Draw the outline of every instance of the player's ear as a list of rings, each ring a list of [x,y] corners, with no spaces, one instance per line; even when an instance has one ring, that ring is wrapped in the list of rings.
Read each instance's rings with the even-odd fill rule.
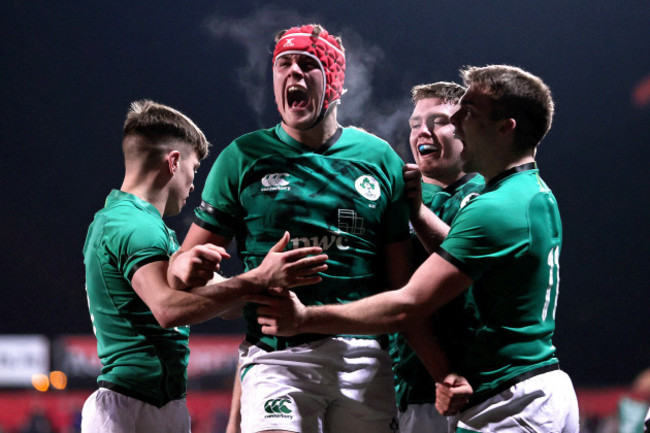
[[[180,152],[177,150],[173,150],[167,154],[167,158],[169,173],[173,175],[179,167],[181,156]]]
[[[499,133],[503,135],[507,135],[513,133],[514,133],[516,126],[516,120],[513,118],[504,118],[499,121],[498,129]]]

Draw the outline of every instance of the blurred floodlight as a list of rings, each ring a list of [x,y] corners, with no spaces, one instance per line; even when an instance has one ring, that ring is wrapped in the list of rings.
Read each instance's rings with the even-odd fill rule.
[[[32,375],[32,383],[35,389],[41,392],[46,392],[48,389],[50,384],[48,376],[45,374],[39,374],[41,373]]]
[[[53,388],[60,390],[65,390],[67,383],[67,378],[66,374],[61,371],[52,371],[49,376],[49,380]]]

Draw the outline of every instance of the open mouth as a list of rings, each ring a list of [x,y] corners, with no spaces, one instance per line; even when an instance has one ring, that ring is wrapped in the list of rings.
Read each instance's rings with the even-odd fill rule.
[[[418,152],[422,155],[426,155],[430,154],[439,150],[440,149],[436,146],[432,144],[422,144],[418,145]]]
[[[308,96],[307,92],[304,88],[297,86],[292,86],[287,89],[287,102],[289,107],[294,108],[303,108],[307,105],[308,101]]]

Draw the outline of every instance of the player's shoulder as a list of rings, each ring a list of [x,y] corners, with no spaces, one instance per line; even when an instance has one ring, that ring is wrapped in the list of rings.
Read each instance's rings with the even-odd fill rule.
[[[485,180],[479,173],[473,173],[466,175],[466,181],[456,189],[453,194],[454,198],[462,203],[461,208],[468,204],[472,200],[485,191]]]
[[[341,146],[350,150],[356,155],[369,162],[397,163],[401,166],[403,162],[399,156],[387,141],[369,132],[362,128],[355,126],[348,126],[343,128],[343,133],[340,139]]]
[[[271,129],[261,129],[247,133],[236,138],[221,150],[216,160],[220,170],[228,169],[238,167],[254,161],[267,154],[273,151],[274,147],[277,147],[277,137],[272,127]]]
[[[357,142],[360,145],[374,146],[378,146],[381,148],[390,148],[389,143],[385,140],[374,134],[360,127],[356,126],[348,126],[343,128],[343,134],[342,139],[347,141],[348,140]]]
[[[478,192],[482,192],[485,188],[486,183],[484,177],[478,173],[474,173],[472,177],[462,186],[462,190],[465,191]]]
[[[278,140],[273,127],[268,129],[260,129],[242,135],[236,138],[224,148],[224,152],[248,152],[252,150],[258,149],[266,144]]]
[[[160,231],[165,225],[160,215],[154,213],[136,201],[128,200],[121,200],[104,209],[102,213],[103,224],[106,231],[113,231],[115,235],[121,237],[128,236],[135,232],[144,232],[148,233]]]
[[[272,128],[260,129],[246,133],[234,139],[232,143],[239,145],[247,145],[258,140],[263,139],[267,139],[276,138],[275,127]]]

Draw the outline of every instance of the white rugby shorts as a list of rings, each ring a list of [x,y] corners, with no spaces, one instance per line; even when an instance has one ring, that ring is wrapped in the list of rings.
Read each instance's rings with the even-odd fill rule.
[[[304,433],[397,433],[396,408],[390,358],[378,341],[371,339],[329,337],[320,340],[281,350],[268,352],[245,341],[240,347],[240,374],[242,378],[242,395],[241,399],[242,433],[254,433],[269,430],[281,430]]]
[[[399,433],[446,433],[453,432],[450,422],[450,417],[444,416],[439,413],[433,404],[409,404],[404,412],[398,410]]]
[[[579,416],[577,399],[573,385],[568,375],[559,369],[534,376],[518,383],[496,395],[475,406],[469,408],[462,412],[456,417],[458,422],[456,432],[509,433],[531,432],[542,433],[577,433],[579,429]]]
[[[81,433],[150,433],[154,432],[167,433],[189,433],[191,430],[189,413],[185,399],[172,400],[161,408],[105,388],[100,388],[89,396],[84,405],[82,410]]]

